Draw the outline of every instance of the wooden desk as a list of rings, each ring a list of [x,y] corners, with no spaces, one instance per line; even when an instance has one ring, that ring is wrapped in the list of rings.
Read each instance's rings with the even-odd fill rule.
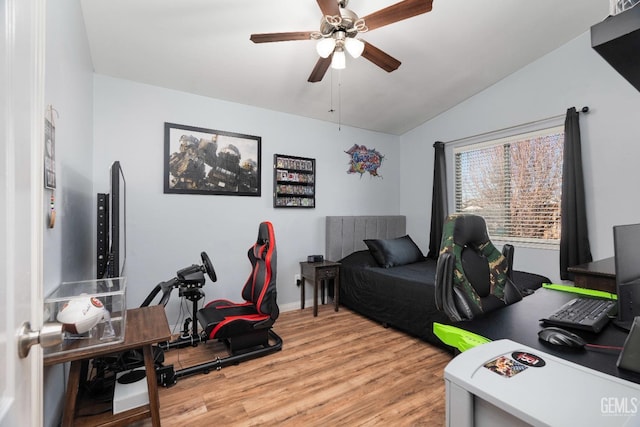
[[[600,290],[612,293],[616,293],[615,259],[612,257],[576,266],[569,267],[568,271],[574,273],[574,282],[575,286],[585,288]]]
[[[338,311],[339,287],[339,271],[340,263],[329,261],[323,261],[314,263],[306,262],[300,262],[301,270],[301,309],[304,309],[305,301],[305,280],[308,280],[312,282],[314,286],[314,316],[317,316],[318,310],[318,287],[326,280],[333,279],[334,287],[334,299],[335,311]]]
[[[92,426],[107,425],[112,426],[125,425],[151,416],[153,426],[160,426],[159,403],[155,370],[152,351],[152,344],[170,340],[171,334],[163,306],[152,306],[128,310],[126,314],[125,337],[123,342],[105,346],[65,353],[52,354],[44,356],[44,365],[48,366],[60,363],[71,362],[66,393],[62,425],[69,426],[92,425]],[[114,415],[110,413],[75,419],[76,405],[81,377],[82,361],[138,348],[142,348],[144,359],[149,397],[149,404],[120,413]]]

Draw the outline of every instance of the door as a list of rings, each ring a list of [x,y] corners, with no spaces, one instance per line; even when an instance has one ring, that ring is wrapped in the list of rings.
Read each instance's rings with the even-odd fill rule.
[[[26,358],[19,358],[17,339],[18,331],[25,320],[36,326],[42,325],[43,298],[42,291],[43,182],[43,166],[42,161],[44,117],[44,101],[43,92],[44,76],[45,0],[0,0],[0,109],[0,364],[2,371],[0,378],[0,426],[42,426],[42,353],[39,346],[34,346]]]

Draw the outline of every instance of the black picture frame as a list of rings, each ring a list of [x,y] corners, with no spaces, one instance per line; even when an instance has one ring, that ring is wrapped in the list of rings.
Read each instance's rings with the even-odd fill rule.
[[[165,146],[164,155],[164,193],[219,195],[250,196],[261,197],[261,137],[165,122],[164,127]]]

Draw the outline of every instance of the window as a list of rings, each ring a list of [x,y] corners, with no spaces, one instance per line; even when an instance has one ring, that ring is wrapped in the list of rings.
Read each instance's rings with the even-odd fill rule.
[[[615,15],[633,7],[636,4],[640,3],[640,0],[610,0],[610,9],[611,15]]]
[[[560,215],[564,129],[562,125],[537,131],[525,133],[495,140],[454,148],[455,170],[455,212],[474,213],[484,217],[491,237],[503,240],[532,243],[557,244],[560,238]]]

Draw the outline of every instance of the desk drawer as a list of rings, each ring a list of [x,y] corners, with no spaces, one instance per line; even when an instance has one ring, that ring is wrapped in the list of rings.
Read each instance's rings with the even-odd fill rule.
[[[320,268],[316,270],[316,278],[319,279],[324,279],[335,278],[337,275],[337,268],[333,267],[330,267],[326,268]]]

